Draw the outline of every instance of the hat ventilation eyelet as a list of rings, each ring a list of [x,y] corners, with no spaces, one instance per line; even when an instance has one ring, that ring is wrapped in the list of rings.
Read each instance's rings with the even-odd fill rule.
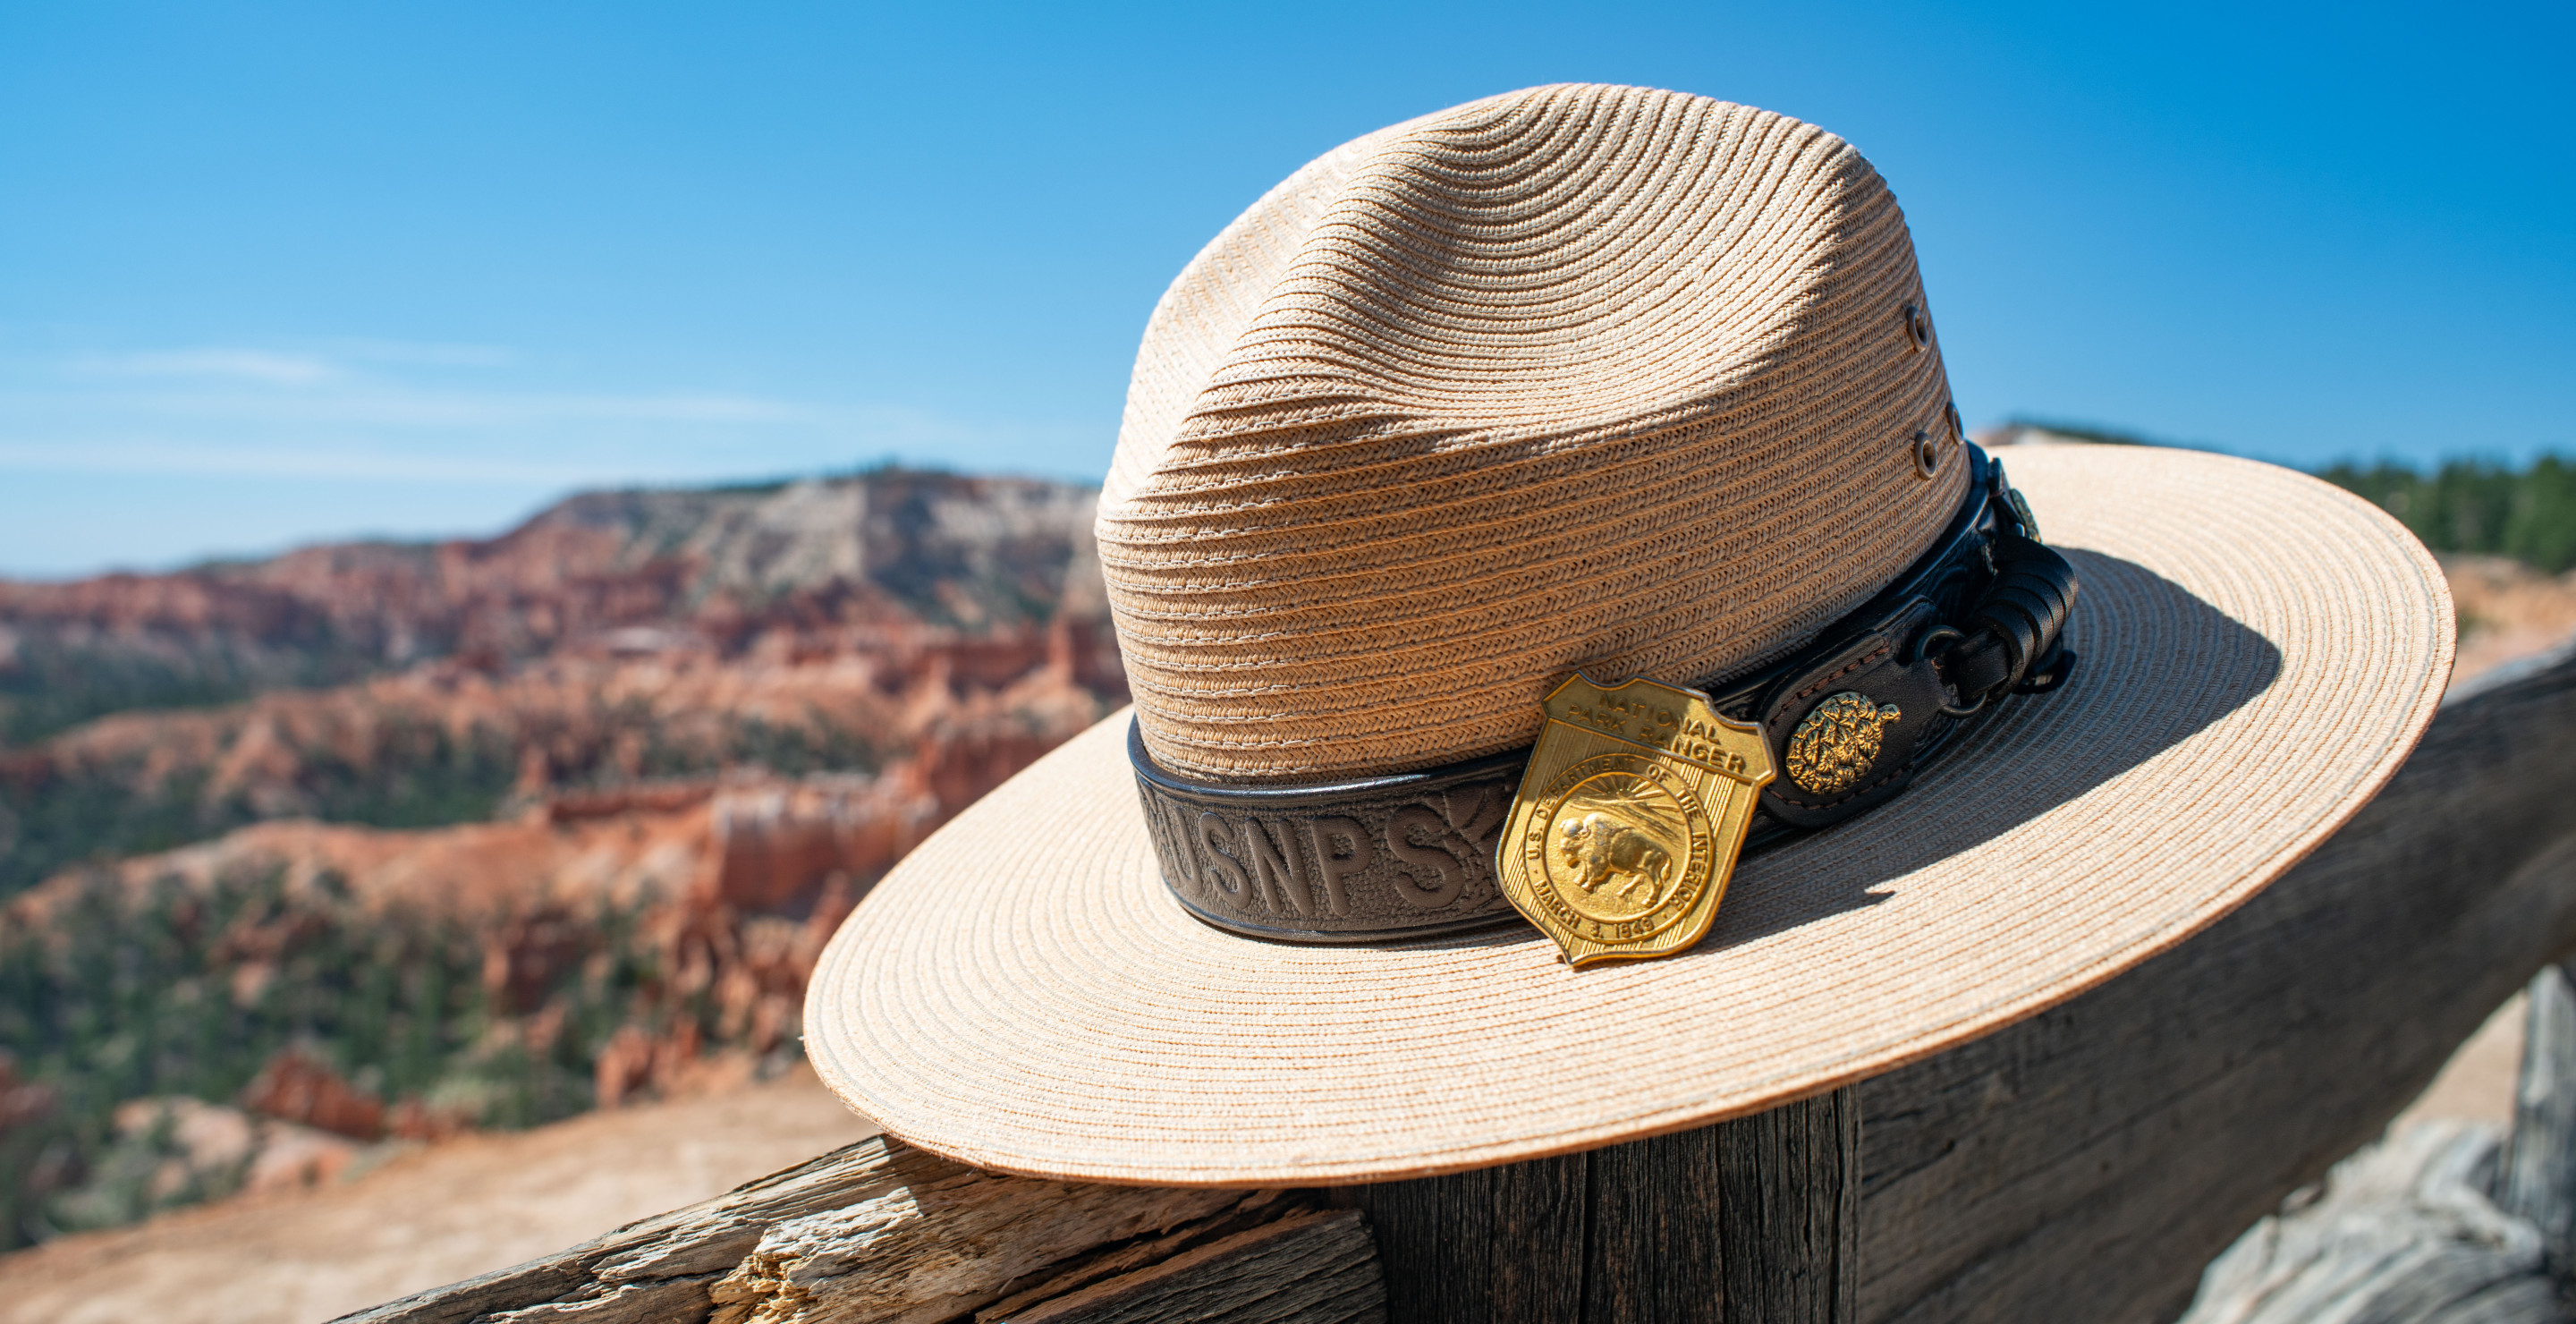
[[[1913,434],[1911,452],[1915,469],[1919,477],[1926,480],[1934,478],[1939,471],[1941,460],[1939,447],[1929,432],[1918,430]]]
[[[1913,350],[1920,351],[1929,349],[1932,343],[1932,331],[1928,315],[1922,307],[1913,303],[1903,305],[1902,317],[1907,335]]]

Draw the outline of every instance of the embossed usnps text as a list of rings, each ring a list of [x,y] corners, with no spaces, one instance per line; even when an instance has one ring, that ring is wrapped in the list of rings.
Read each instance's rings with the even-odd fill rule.
[[[1510,903],[1557,942],[1571,964],[1666,955],[1696,943],[1712,924],[1753,815],[1759,790],[1776,775],[1759,726],[1720,717],[1705,694],[1639,678],[1607,688],[1578,673],[1544,700],[1545,720],[1497,846],[1495,872]]]
[[[1139,767],[1141,802],[1165,886],[1200,919],[1237,932],[1284,940],[1348,942],[1424,936],[1510,922],[1513,913],[1492,876],[1495,842],[1512,797],[1513,760],[1498,760],[1440,775],[1254,796],[1202,787]]]

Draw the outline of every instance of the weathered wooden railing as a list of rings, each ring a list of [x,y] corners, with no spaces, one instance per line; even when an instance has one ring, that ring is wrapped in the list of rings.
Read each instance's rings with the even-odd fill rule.
[[[2179,1314],[2211,1257],[2292,1191],[2377,1134],[2491,1010],[2576,941],[2576,654],[2563,650],[2456,690],[2413,758],[2373,804],[2296,870],[2205,933],[2089,994],[1992,1036],[1853,1088],[1703,1130],[1482,1172],[1343,1190],[1248,1193],[1063,1184],[979,1173],[884,1139],[852,1146],[697,1206],[638,1223],[557,1255],[349,1316],[405,1324],[673,1321],[1434,1321],[1871,1321],[2156,1321]]]

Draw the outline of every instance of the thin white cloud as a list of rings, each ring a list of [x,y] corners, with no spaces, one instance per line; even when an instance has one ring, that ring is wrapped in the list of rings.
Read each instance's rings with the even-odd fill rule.
[[[915,463],[1052,470],[1025,457],[1081,454],[1104,447],[1088,430],[1067,425],[969,422],[918,408],[793,400],[741,393],[671,390],[586,392],[542,389],[506,348],[336,339],[278,349],[233,345],[0,361],[0,473],[100,477],[193,475],[398,485],[406,482],[548,488],[693,482],[832,469],[898,455]]]
[[[101,475],[186,475],[450,482],[476,484],[559,486],[627,482],[674,482],[703,480],[713,475],[697,469],[670,466],[551,462],[340,449],[205,447],[151,442],[0,444],[0,471]]]
[[[291,422],[406,427],[496,428],[576,421],[643,423],[783,423],[807,421],[814,411],[794,403],[748,396],[679,394],[664,395],[570,394],[451,391],[392,386],[277,396],[188,394],[137,398],[129,403],[153,414]]]
[[[518,363],[520,357],[516,351],[501,346],[361,339],[337,339],[326,342],[333,351],[346,358],[367,362],[415,366],[444,367],[505,367]]]
[[[21,436],[30,417],[141,418],[353,427],[490,429],[581,422],[696,425],[829,423],[833,411],[787,400],[725,392],[582,393],[465,387],[424,380],[404,369],[511,366],[514,352],[491,346],[352,339],[328,342],[327,352],[238,346],[216,346],[99,354],[55,361],[33,381],[14,373],[29,389],[0,392],[0,428],[15,422]]]
[[[567,422],[670,424],[788,424],[821,421],[829,412],[791,401],[733,394],[569,394],[442,390],[381,382],[347,380],[289,392],[168,387],[106,391],[0,393],[0,413],[141,417],[280,424],[484,429]]]
[[[211,347],[83,357],[70,362],[74,372],[94,375],[153,378],[225,379],[281,386],[313,386],[338,379],[345,374],[339,366],[319,356],[247,348]]]

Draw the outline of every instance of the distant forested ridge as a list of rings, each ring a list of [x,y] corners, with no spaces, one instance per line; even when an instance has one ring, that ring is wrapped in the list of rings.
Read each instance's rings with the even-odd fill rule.
[[[2576,461],[2549,454],[2520,469],[2489,460],[2452,460],[2429,473],[2386,461],[2366,467],[2346,462],[2321,470],[2319,476],[2367,498],[2399,519],[2434,551],[2498,555],[2512,558],[2554,575],[2576,568]]]
[[[2360,495],[2394,515],[2433,551],[2502,556],[2555,576],[2576,568],[2576,459],[2552,453],[2517,469],[2494,459],[2449,459],[2429,472],[2387,459],[2373,463],[2339,462],[2317,471],[2317,476]],[[2049,420],[2015,419],[1979,437],[1989,445],[2073,441],[2119,445],[2181,445],[2114,428]]]

